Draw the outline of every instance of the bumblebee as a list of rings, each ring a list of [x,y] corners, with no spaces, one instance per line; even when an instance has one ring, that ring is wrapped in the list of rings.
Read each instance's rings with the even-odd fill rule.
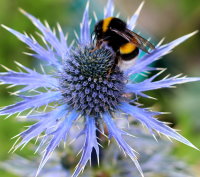
[[[152,49],[152,50],[156,48],[148,41],[139,35],[132,31],[127,28],[127,24],[125,22],[118,18],[112,17],[108,17],[98,22],[95,26],[94,32],[96,41],[96,49],[100,48],[103,44],[105,44],[110,47],[111,47],[113,51],[116,55],[115,60],[116,65],[118,65],[121,70],[127,69],[129,67],[134,64],[134,61],[136,57],[137,57],[139,53],[139,49],[140,49],[145,52],[148,53],[148,48]]]

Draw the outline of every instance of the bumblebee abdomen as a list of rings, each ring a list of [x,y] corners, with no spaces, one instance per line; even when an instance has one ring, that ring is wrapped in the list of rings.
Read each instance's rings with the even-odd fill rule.
[[[139,49],[132,43],[128,42],[120,46],[119,51],[120,55],[123,60],[130,60],[134,58],[139,54]]]
[[[116,34],[112,34],[108,41],[107,42],[108,46],[112,47],[112,49],[116,52],[119,50],[122,45],[128,42],[127,40],[120,36]]]
[[[129,54],[133,52],[136,48],[136,47],[133,43],[127,42],[129,43],[123,44],[124,45],[120,46],[120,50],[119,48],[120,51],[120,54]]]

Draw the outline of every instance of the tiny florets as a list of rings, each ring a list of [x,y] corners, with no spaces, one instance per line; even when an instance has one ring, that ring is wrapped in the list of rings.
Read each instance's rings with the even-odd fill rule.
[[[92,51],[93,47],[79,48],[71,54],[69,58],[64,61],[64,71],[61,75],[60,85],[63,96],[66,103],[71,106],[71,108],[84,113],[88,115],[98,115],[106,111],[111,111],[122,101],[123,95],[122,97],[125,84],[125,79],[123,74],[115,64],[114,56],[112,52],[104,47],[95,51]]]

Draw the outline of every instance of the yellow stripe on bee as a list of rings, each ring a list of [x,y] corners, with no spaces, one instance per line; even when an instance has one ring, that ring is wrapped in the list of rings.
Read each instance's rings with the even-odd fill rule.
[[[114,17],[107,17],[109,18],[105,18],[103,21],[103,26],[102,29],[103,27],[103,32],[106,32],[108,29],[110,23],[113,18]]]
[[[128,54],[132,52],[136,49],[136,46],[132,43],[128,42],[130,43],[127,43],[121,46],[120,49],[120,54]]]

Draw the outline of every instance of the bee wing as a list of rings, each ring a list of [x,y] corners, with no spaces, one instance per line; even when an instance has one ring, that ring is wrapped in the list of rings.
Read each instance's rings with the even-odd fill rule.
[[[136,40],[141,41],[139,42],[145,46],[143,47],[148,47],[153,50],[154,48],[155,50],[155,46],[152,44],[147,40],[142,37],[134,32],[128,29],[126,29],[126,32],[134,37],[135,37]]]
[[[116,33],[127,40],[130,41],[130,38],[127,34],[116,29],[111,28],[113,29],[110,30]]]
[[[139,48],[144,51],[144,52],[149,53],[147,49],[146,48],[148,47],[153,50],[154,49],[155,49],[154,45],[153,45],[148,41],[142,37],[137,34],[133,32],[128,29],[127,28],[125,32],[121,32],[121,31],[115,29],[111,29],[111,30],[124,38],[128,41],[134,44]]]

